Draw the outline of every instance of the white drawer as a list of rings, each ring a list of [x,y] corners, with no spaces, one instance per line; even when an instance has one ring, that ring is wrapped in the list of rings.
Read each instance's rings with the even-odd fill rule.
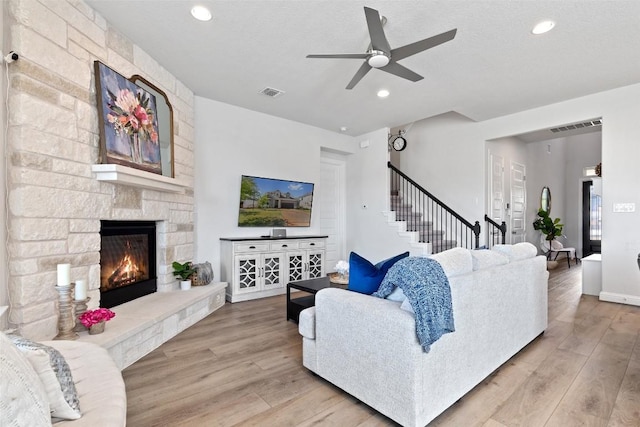
[[[299,246],[298,247],[298,242],[292,242],[286,241],[288,242],[275,242],[270,244],[270,248],[272,251],[291,250],[297,250]]]
[[[304,242],[304,241],[299,243],[299,248],[302,249],[314,249],[323,248],[326,246],[325,245],[324,241],[318,241]]]
[[[263,252],[269,250],[269,243],[265,242],[257,243],[244,242],[242,243],[234,243],[234,252]]]

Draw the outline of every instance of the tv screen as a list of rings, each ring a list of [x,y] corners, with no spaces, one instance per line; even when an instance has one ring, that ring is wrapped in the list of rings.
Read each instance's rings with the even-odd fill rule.
[[[238,226],[243,227],[310,227],[314,184],[303,182],[258,177],[242,175],[241,180],[239,217]]]

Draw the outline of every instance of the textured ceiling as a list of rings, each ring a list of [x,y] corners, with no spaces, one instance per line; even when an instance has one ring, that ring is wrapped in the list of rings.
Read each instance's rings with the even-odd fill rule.
[[[194,21],[189,12],[194,0],[86,0],[113,25],[146,51],[199,96],[235,105],[338,132],[343,125],[349,134],[357,135],[387,126],[393,127],[452,111],[476,120],[484,120],[597,92],[640,82],[640,0],[595,1],[451,0],[441,1],[261,0],[197,1],[211,9],[213,20],[205,23]],[[385,31],[392,49],[455,28],[459,29],[454,40],[400,61],[403,65],[424,76],[424,80],[414,83],[378,70],[371,70],[353,90],[344,89],[363,61],[339,59],[306,59],[308,53],[364,53],[369,44],[363,6],[375,8],[387,19]],[[556,28],[546,35],[535,36],[530,33],[532,26],[544,18],[556,21]],[[283,96],[273,99],[259,93],[265,86],[285,91]],[[386,99],[377,98],[376,91],[387,88],[392,94]]]

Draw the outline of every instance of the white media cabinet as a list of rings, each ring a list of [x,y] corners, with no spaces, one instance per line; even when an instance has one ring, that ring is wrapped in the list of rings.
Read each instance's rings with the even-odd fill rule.
[[[275,238],[221,238],[221,280],[229,282],[226,292],[226,299],[232,303],[236,302],[282,294],[286,293],[286,284],[290,282],[321,277],[325,275],[325,248],[327,236],[292,236]]]

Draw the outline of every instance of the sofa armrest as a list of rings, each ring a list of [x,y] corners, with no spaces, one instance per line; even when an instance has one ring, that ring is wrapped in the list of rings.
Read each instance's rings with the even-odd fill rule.
[[[417,339],[414,315],[399,308],[400,303],[337,288],[328,288],[317,292],[315,301],[316,327],[317,373],[364,402],[382,402],[382,406],[388,406],[387,413],[393,408],[416,408],[415,400],[420,398],[421,388],[423,351]],[[385,408],[379,407],[380,412],[385,413]]]
[[[300,335],[306,338],[311,339],[315,339],[315,329],[316,325],[315,318],[315,307],[310,307],[300,312],[299,317],[299,324],[298,328]]]

